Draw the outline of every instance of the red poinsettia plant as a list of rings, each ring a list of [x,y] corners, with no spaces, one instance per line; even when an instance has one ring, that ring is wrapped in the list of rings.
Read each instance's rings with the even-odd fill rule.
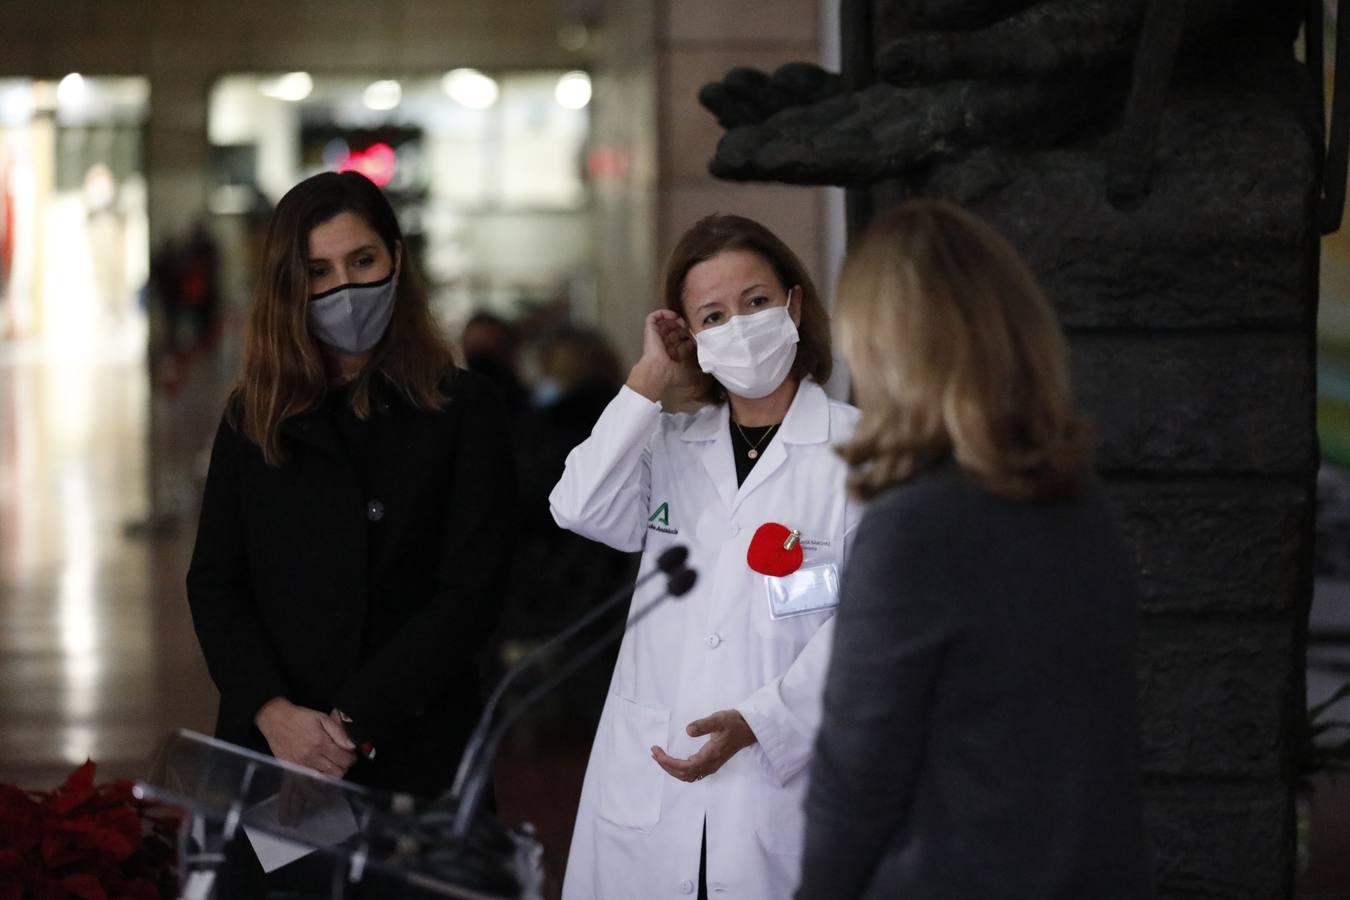
[[[95,764],[89,760],[71,773],[62,786],[50,792],[33,792],[0,783],[0,900],[168,900],[177,896],[176,841],[179,813],[134,798],[130,781],[121,780],[95,786]]]

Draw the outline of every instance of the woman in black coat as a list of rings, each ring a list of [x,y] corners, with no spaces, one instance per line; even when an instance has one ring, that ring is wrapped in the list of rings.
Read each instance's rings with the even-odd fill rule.
[[[356,173],[324,173],[298,184],[279,203],[268,234],[262,273],[249,318],[243,372],[215,439],[187,587],[194,623],[211,676],[220,690],[217,737],[329,775],[376,787],[431,797],[447,788],[481,705],[475,658],[493,629],[507,572],[510,522],[516,498],[511,445],[500,399],[482,379],[454,367],[452,351],[436,325],[389,202],[371,182]]]
[[[950,204],[912,200],[883,217],[850,255],[841,280],[836,318],[863,414],[855,437],[844,449],[855,494],[871,501],[855,540],[835,622],[835,642],[809,788],[804,866],[798,899],[901,898],[905,900],[1134,900],[1152,895],[1141,824],[1135,658],[1137,599],[1132,567],[1100,485],[1090,472],[1088,431],[1073,410],[1064,339],[1030,272],[1009,245],[988,226]]]

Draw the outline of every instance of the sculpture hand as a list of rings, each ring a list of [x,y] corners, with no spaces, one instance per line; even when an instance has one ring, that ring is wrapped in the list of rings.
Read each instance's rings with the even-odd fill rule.
[[[916,29],[882,46],[875,57],[876,69],[881,78],[896,85],[916,85],[960,78],[998,78],[1043,76],[1074,71],[1091,71],[1129,63],[1143,18],[1144,0],[1047,0],[975,29]]]
[[[812,105],[844,91],[841,77],[812,64],[796,62],[785,64],[770,75],[751,68],[735,68],[720,81],[707,84],[699,92],[699,102],[713,114],[724,128],[731,128],[761,122],[789,107]]]
[[[1052,145],[1064,130],[1079,125],[1098,110],[1104,89],[1100,79],[1079,75],[1033,81],[953,81],[909,89],[881,83],[853,94],[839,96],[808,107],[788,108],[761,123],[732,128],[721,140],[709,169],[715,176],[733,180],[770,180],[801,184],[862,184],[899,176],[930,163],[961,155],[1015,135],[1021,146]]]

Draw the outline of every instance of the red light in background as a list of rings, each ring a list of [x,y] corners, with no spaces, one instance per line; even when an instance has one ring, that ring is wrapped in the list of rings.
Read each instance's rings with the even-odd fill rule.
[[[338,167],[338,172],[355,171],[370,179],[377,186],[384,187],[390,182],[397,166],[397,155],[391,146],[384,142],[377,142],[364,150],[351,152],[342,160]]]
[[[587,157],[587,169],[591,178],[597,180],[622,180],[628,175],[630,168],[630,160],[626,152],[607,145],[600,145],[592,148]]]

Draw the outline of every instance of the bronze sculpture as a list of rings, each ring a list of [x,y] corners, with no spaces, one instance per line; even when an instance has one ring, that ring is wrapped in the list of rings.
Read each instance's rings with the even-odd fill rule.
[[[1261,0],[842,0],[843,72],[795,62],[768,74],[740,68],[702,90],[700,100],[727,130],[709,167],[719,178],[846,186],[850,231],[864,225],[874,212],[911,193],[943,197],[966,205],[998,225],[1033,263],[1070,334],[1082,403],[1097,421],[1103,440],[1099,458],[1136,548],[1144,591],[1143,742],[1155,867],[1163,897],[1290,897],[1294,878],[1293,792],[1303,724],[1303,676],[1317,454],[1314,418],[1318,240],[1340,224],[1345,190],[1350,90],[1335,90],[1330,128],[1323,125],[1322,3]],[[1338,73],[1350,75],[1350,19],[1338,20]],[[1304,63],[1293,50],[1303,28]]]

